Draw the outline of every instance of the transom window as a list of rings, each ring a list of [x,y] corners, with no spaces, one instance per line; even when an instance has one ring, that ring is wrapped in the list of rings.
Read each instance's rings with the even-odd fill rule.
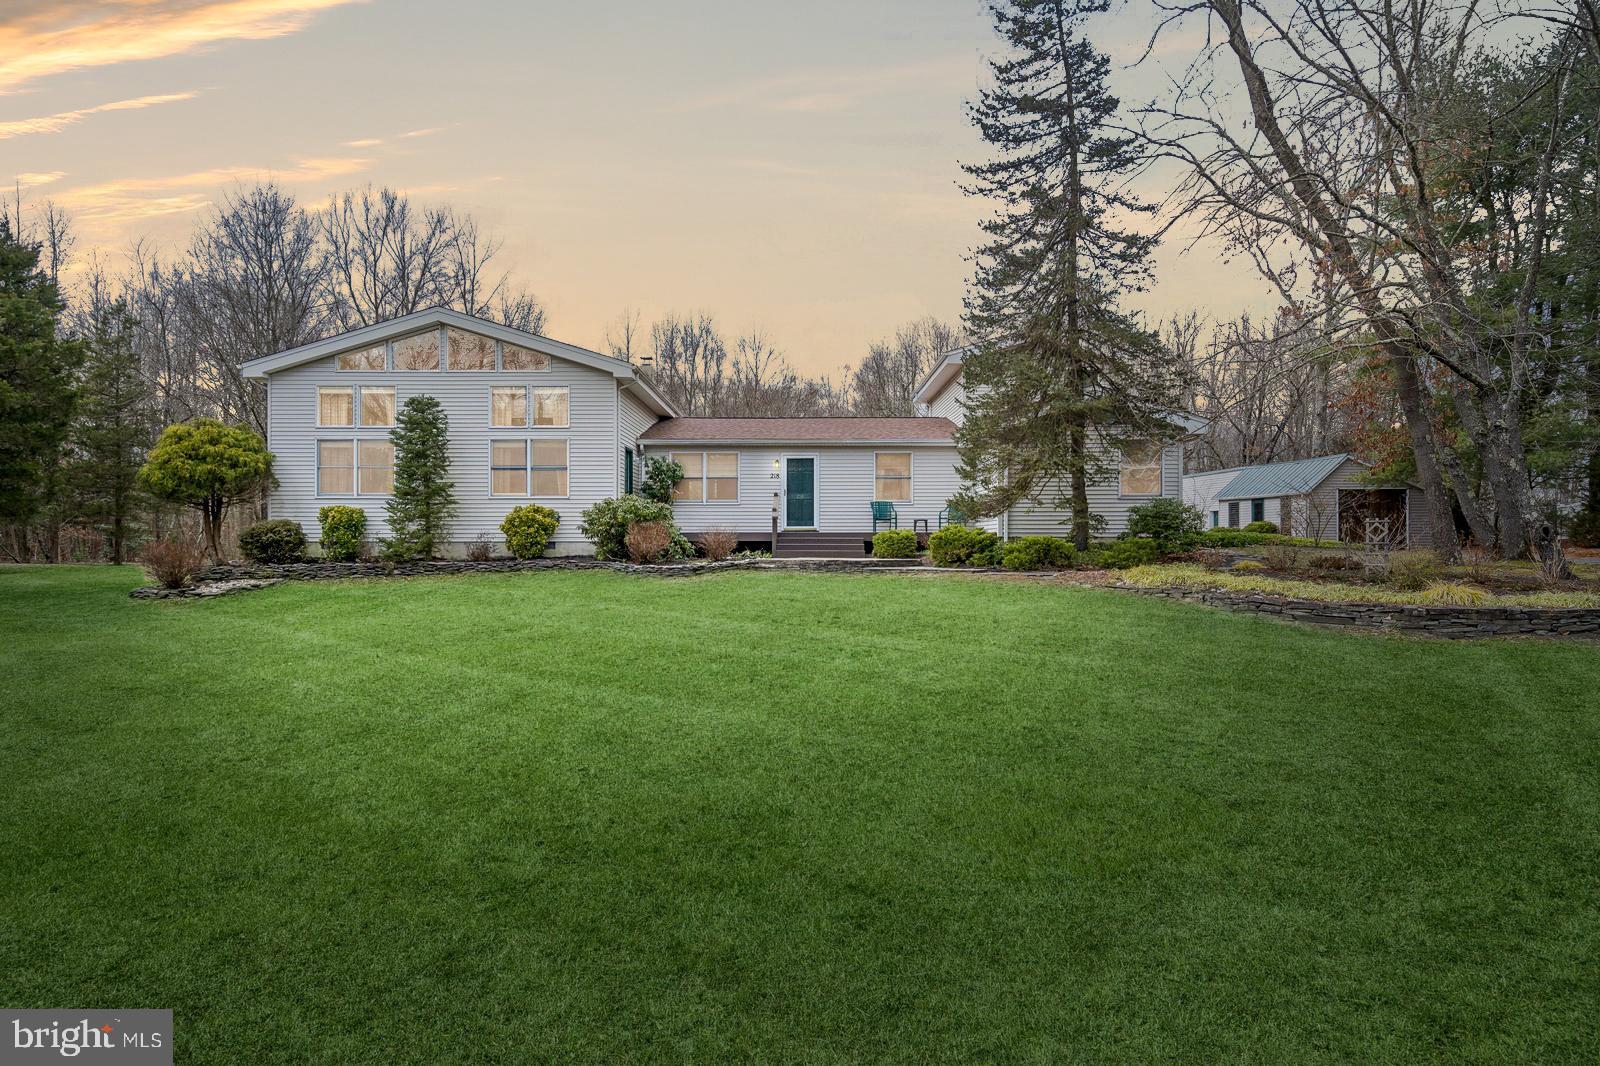
[[[1145,441],[1128,445],[1123,451],[1120,466],[1120,493],[1124,496],[1156,496],[1161,494],[1161,448],[1157,443]]]
[[[318,427],[352,427],[356,426],[389,428],[395,426],[396,391],[394,386],[323,386],[318,388]],[[355,420],[359,410],[360,422]]]
[[[394,455],[392,443],[388,439],[318,440],[317,465],[318,495],[392,495]]]
[[[912,499],[912,458],[910,452],[880,452],[875,454],[875,500],[909,503]]]
[[[545,372],[551,368],[550,357],[545,353],[454,327],[441,327],[357,350],[339,353],[334,358],[337,371],[440,371],[483,371]]]
[[[565,386],[495,386],[490,390],[491,426],[509,428],[524,428],[529,426],[529,411],[533,412],[531,426],[562,428],[569,426],[569,389]]]
[[[684,468],[684,477],[675,486],[673,492],[674,500],[684,502],[718,502],[737,501],[739,497],[738,452],[672,452],[670,458]]]
[[[566,439],[497,440],[490,443],[491,494],[501,496],[566,497],[568,493],[568,443]]]
[[[392,345],[395,371],[438,371],[441,367],[440,337],[436,330],[395,340]]]

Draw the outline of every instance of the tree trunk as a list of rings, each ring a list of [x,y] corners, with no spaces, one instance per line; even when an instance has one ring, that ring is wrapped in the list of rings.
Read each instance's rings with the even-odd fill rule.
[[[1087,552],[1089,547],[1091,517],[1087,491],[1087,435],[1078,415],[1069,433],[1073,462],[1071,473],[1071,507],[1074,548],[1080,552]]]

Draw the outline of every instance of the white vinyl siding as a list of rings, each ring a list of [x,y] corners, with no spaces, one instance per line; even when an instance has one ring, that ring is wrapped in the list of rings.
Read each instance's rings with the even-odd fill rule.
[[[1068,488],[1054,483],[1046,487],[1039,505],[1025,501],[1014,506],[1006,514],[1006,534],[1010,539],[1033,535],[1068,536],[1070,529],[1070,505],[1059,500],[1068,494]],[[1127,530],[1128,511],[1157,497],[1125,495],[1121,492],[1119,472],[1119,452],[1102,445],[1102,453],[1109,459],[1112,470],[1107,478],[1091,482],[1088,488],[1090,511],[1106,520],[1104,530],[1098,535],[1113,537]],[[1161,455],[1161,496],[1177,498],[1181,492],[1181,447],[1173,443],[1163,448]]]
[[[501,521],[512,507],[531,498],[556,509],[561,519],[550,549],[552,553],[592,552],[579,530],[581,511],[618,491],[619,392],[615,377],[607,371],[536,353],[548,369],[518,372],[455,370],[419,372],[337,370],[336,355],[273,373],[268,379],[268,436],[279,484],[270,497],[270,516],[299,522],[310,541],[320,538],[317,509],[330,503],[353,503],[367,511],[368,536],[375,539],[389,534],[381,497],[353,501],[349,494],[330,496],[317,491],[317,442],[323,439],[388,439],[389,429],[359,427],[328,430],[317,428],[318,387],[376,385],[395,389],[397,408],[413,395],[432,395],[439,400],[449,421],[449,443],[458,514],[450,528],[449,541],[458,547],[484,533],[496,538]],[[490,440],[565,440],[566,474],[563,496],[497,495],[491,492]],[[565,387],[569,415],[567,427],[491,427],[489,389],[498,385],[538,388]],[[552,489],[561,478],[554,467],[529,475]]]
[[[637,446],[640,436],[659,420],[658,416],[632,394],[619,390],[620,400],[619,414],[618,495],[624,491],[627,483],[625,465],[631,462],[634,466],[634,483],[636,491],[642,482],[643,470],[637,459]]]
[[[956,473],[957,454],[953,446],[832,445],[809,442],[788,447],[771,445],[738,446],[738,499],[730,501],[701,501],[675,504],[675,517],[685,532],[698,532],[715,527],[731,528],[737,532],[765,534],[770,528],[774,494],[782,491],[781,457],[788,455],[815,456],[816,528],[822,532],[860,532],[872,530],[870,504],[876,497],[876,454],[881,451],[910,452],[913,465],[912,500],[896,504],[900,528],[911,529],[916,518],[928,519],[929,529],[937,529],[937,514],[961,486]],[[646,456],[664,456],[674,453],[719,451],[708,446],[690,448],[646,441]]]
[[[965,397],[965,392],[959,373],[949,384],[926,405],[928,416],[947,418],[959,425],[963,423],[965,411],[962,407]]]

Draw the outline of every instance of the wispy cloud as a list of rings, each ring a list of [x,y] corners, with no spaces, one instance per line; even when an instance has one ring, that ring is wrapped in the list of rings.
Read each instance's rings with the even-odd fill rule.
[[[67,175],[65,171],[52,171],[50,172],[23,172],[15,175],[15,183],[24,189],[32,188],[56,182]]]
[[[684,113],[731,107],[797,113],[830,112],[852,108],[868,98],[921,85],[950,85],[976,79],[976,60],[970,57],[955,57],[905,65],[872,69],[807,71],[756,80],[692,97],[666,106],[666,111]]]
[[[221,42],[275,38],[302,30],[320,11],[366,0],[7,0],[0,12],[0,93],[10,92],[29,81],[72,70],[175,55]]]
[[[141,109],[168,103],[190,100],[199,95],[194,90],[178,93],[147,96],[129,99],[38,117],[0,122],[0,140],[32,134],[45,134],[57,132],[81,121],[89,116],[106,112]]]
[[[405,139],[411,139],[429,136],[443,131],[447,127],[431,127],[413,130],[401,134],[400,136]]]
[[[343,146],[354,148],[363,148],[380,146],[385,142],[380,138],[364,138],[343,142]]]
[[[62,190],[55,200],[83,220],[100,223],[122,223],[196,210],[211,205],[220,189],[237,182],[269,179],[289,183],[309,183],[359,172],[371,163],[365,158],[331,157],[299,159],[293,166],[277,169],[248,166],[219,167],[201,171],[157,177],[120,179]]]

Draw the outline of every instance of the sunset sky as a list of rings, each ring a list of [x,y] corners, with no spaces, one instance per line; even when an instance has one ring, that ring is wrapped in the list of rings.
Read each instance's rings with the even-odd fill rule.
[[[53,199],[74,217],[81,258],[96,250],[113,269],[136,237],[172,252],[232,183],[273,177],[309,205],[320,206],[330,192],[373,182],[469,210],[505,240],[502,261],[545,302],[551,336],[596,348],[622,311],[708,310],[729,333],[759,327],[803,370],[826,373],[857,360],[869,342],[924,314],[956,319],[982,207],[960,194],[958,164],[983,154],[962,107],[976,92],[994,36],[978,0],[811,0],[807,3],[733,2],[488,3],[483,0],[5,0],[0,5],[0,176],[22,183],[25,203]],[[1208,247],[1187,252],[1174,240],[1161,252],[1157,290],[1131,302],[1154,316],[1192,307],[1217,316],[1271,304],[1264,284]],[[1122,66],[1140,52],[1151,29],[1145,7],[1136,4],[1109,16],[1093,38]],[[1116,74],[1125,102],[1147,99],[1161,86],[1163,60],[1179,66],[1190,57],[1175,41],[1173,53]],[[1145,192],[1159,198],[1166,179],[1155,175]]]

